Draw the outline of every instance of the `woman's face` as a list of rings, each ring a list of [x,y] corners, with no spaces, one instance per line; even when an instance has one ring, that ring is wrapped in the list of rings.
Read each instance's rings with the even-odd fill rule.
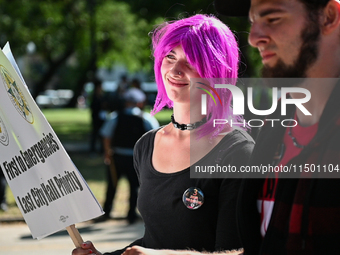
[[[161,72],[166,91],[169,98],[171,100],[175,103],[175,102],[182,103],[190,103],[190,78],[200,78],[199,74],[198,74],[196,69],[187,62],[186,56],[181,45],[172,49],[169,54],[165,56],[162,62],[161,68]]]

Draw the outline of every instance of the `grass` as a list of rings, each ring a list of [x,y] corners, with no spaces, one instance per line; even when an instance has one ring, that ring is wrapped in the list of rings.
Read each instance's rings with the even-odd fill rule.
[[[90,132],[91,126],[90,128],[91,114],[89,109],[46,109],[42,111],[61,141],[64,142],[82,142],[87,141]],[[172,110],[164,110],[157,113],[155,116],[158,121],[160,125],[164,125],[170,122],[170,118]],[[150,107],[146,107],[146,111],[150,111]]]
[[[44,109],[43,112],[46,118],[62,142],[80,142],[87,141],[90,131],[91,126],[90,125],[91,117],[89,109]]]
[[[63,144],[75,144],[73,143],[86,144],[89,142],[89,137],[91,126],[91,117],[89,109],[44,109],[43,113],[50,124]],[[87,151],[73,151],[68,154],[88,184],[100,204],[104,204],[106,185],[106,169],[104,164],[102,155],[98,154],[94,154]],[[113,214],[114,217],[125,217],[128,209],[128,183],[125,179],[121,179],[118,185]],[[13,195],[9,187],[7,187],[6,194],[9,209],[5,212],[0,211],[0,219],[21,217],[21,212],[17,206]],[[164,110],[155,115],[161,126],[170,122],[171,110]]]

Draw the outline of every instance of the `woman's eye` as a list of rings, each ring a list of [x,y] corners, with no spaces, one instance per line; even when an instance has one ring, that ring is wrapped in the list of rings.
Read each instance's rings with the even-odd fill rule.
[[[175,60],[175,56],[171,55],[166,55],[166,58],[171,60]]]

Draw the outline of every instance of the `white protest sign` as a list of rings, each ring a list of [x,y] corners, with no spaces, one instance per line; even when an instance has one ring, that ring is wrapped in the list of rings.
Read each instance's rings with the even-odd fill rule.
[[[27,89],[27,86],[25,82],[18,66],[11,51],[10,46],[8,41],[2,50],[3,52],[15,70],[20,77],[21,80]]]
[[[18,206],[34,238],[40,239],[76,223],[92,219],[103,214],[101,207],[81,175],[69,157],[56,135],[32,98],[22,78],[19,69],[15,70],[12,65],[16,64],[7,45],[6,52],[11,60],[11,63],[2,50],[0,53],[0,166],[15,197]]]

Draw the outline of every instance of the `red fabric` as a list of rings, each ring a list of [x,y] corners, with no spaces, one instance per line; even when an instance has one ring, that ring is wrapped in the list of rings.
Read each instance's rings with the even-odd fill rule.
[[[308,145],[313,138],[317,132],[318,127],[318,123],[315,124],[307,127],[303,127],[298,124],[297,126],[293,127],[292,128],[292,136],[295,137],[298,143],[305,146]],[[286,128],[286,131],[284,137],[285,152],[284,155],[279,164],[285,166],[290,160],[298,155],[299,155],[302,150],[301,148],[296,147],[293,143],[292,139],[288,134],[290,128]],[[296,116],[295,115],[295,120],[297,120]]]
[[[258,201],[260,201],[261,205],[260,213],[261,215],[261,225],[265,223],[262,221],[266,219],[265,215],[272,213],[272,208],[269,208],[267,212],[266,209],[267,207],[263,206],[264,202],[267,201],[275,202],[275,195],[278,179],[269,179],[267,178],[264,183],[262,192],[259,195]],[[304,146],[308,145],[316,134],[318,129],[318,123],[314,124],[314,125],[306,127],[300,126],[299,124],[291,129],[292,135],[296,139],[299,144]],[[295,146],[291,138],[288,133],[291,128],[286,128],[283,143],[284,141],[285,150],[284,154],[278,165],[284,166],[293,158],[299,155],[302,149]],[[291,233],[300,233],[302,210],[303,206],[299,204],[295,204],[292,209],[291,214],[291,219],[289,228]],[[297,120],[297,116],[295,114],[295,120]],[[269,224],[269,222],[266,223]]]

